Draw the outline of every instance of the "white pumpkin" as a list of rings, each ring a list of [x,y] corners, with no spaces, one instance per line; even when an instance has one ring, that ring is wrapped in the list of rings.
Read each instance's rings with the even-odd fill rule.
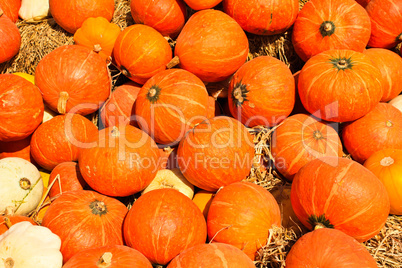
[[[194,194],[194,186],[186,180],[184,176],[178,168],[170,169],[165,169],[159,170],[156,175],[152,182],[143,190],[142,194],[146,193],[153,190],[165,188],[171,188],[177,190],[191,199],[193,198]]]
[[[6,207],[13,207],[15,215],[26,215],[37,207],[42,197],[44,187],[40,172],[32,163],[24,159],[16,157],[8,157],[0,160],[0,212],[5,211]]]
[[[402,95],[399,95],[393,99],[389,101],[389,103],[398,109],[402,112]]]
[[[28,22],[32,22],[39,21],[45,18],[49,15],[49,0],[22,0],[20,9],[19,10],[19,16],[24,20]]]
[[[61,242],[60,238],[46,227],[33,225],[29,222],[26,221],[13,224],[8,231],[0,235],[0,268],[58,268],[62,267],[63,258],[61,252],[60,253]]]

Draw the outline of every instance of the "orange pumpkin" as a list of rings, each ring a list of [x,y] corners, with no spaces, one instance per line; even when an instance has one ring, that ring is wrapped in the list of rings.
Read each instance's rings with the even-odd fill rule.
[[[390,212],[391,214],[402,215],[402,149],[383,149],[374,153],[364,162],[364,166],[375,174],[381,181],[384,185],[388,193],[390,200],[390,206],[391,204]]]
[[[147,80],[159,72],[165,70],[167,64],[172,60],[172,51],[170,46],[166,39],[157,31],[150,26],[139,24],[134,24],[124,29],[119,35],[115,43],[113,51],[113,55],[117,65],[124,75],[130,79],[140,84],[144,84]]]
[[[311,230],[318,227],[335,228],[353,237],[360,242],[366,241],[376,235],[384,226],[388,216],[390,208],[389,198],[385,188],[373,173],[355,161],[345,158],[326,156],[311,161],[301,168],[294,178],[291,190],[291,200],[293,209],[298,218],[305,226]]]
[[[202,81],[195,75],[185,70],[177,69],[172,69],[161,71],[146,82],[138,94],[135,109],[135,114],[141,129],[148,133],[157,143],[164,144],[171,144],[178,143],[189,129],[193,128],[197,124],[206,119],[208,106],[208,93]]]
[[[21,42],[21,36],[19,31],[17,27],[7,16],[3,14],[3,11],[0,6],[0,64],[8,61],[18,54],[20,48]]]
[[[363,117],[344,126],[342,133],[342,137],[343,143],[346,149],[351,155],[353,159],[361,163],[362,163],[374,153],[382,149],[391,148],[398,149],[402,149],[402,112],[390,104],[386,103],[379,103],[373,110]]]
[[[21,0],[3,0],[1,1],[0,2],[0,10],[3,10],[4,14],[13,22],[16,23],[18,20],[19,15],[18,14],[19,10],[21,6]]]
[[[27,221],[33,224],[33,225],[37,225],[38,224],[29,217],[20,215],[0,215],[0,235],[1,235],[7,231],[12,225],[18,223],[18,222]]]
[[[209,9],[214,7],[219,4],[223,0],[184,0],[189,7],[194,10],[198,10]]]
[[[269,230],[273,225],[280,226],[281,221],[280,210],[275,198],[269,192],[259,185],[247,182],[236,182],[222,188],[215,196],[210,206],[207,219],[208,235],[209,239],[218,242],[230,244],[240,249],[245,253],[253,260],[257,257],[257,252],[261,247],[265,246],[269,235]]]
[[[34,163],[34,161],[30,153],[30,147],[31,135],[26,138],[21,140],[5,142],[0,141],[0,159],[2,159],[8,157],[17,157],[22,158],[32,163]]]
[[[53,182],[53,185],[49,192],[49,197],[52,198],[64,193],[68,191],[81,190],[87,185],[85,181],[80,173],[79,168],[76,162],[64,162],[59,164],[51,171],[49,179],[49,187]]]
[[[219,114],[219,105],[214,97],[210,96],[208,96],[208,103],[207,114],[207,118],[211,118],[215,117],[218,112]]]
[[[249,50],[249,46],[247,37],[242,29],[235,20],[221,11],[209,9],[197,12],[191,16],[183,28],[176,41],[175,54],[179,59],[181,68],[191,72],[200,78],[203,82],[216,82],[225,80],[237,70],[246,61]]]
[[[65,30],[70,33],[74,34],[82,25],[87,18],[94,17],[104,17],[110,22],[113,16],[115,7],[114,6],[114,0],[75,0],[65,1],[53,0],[49,0],[49,6],[50,12],[55,21],[59,25]]]
[[[96,52],[103,58],[107,61],[111,57],[114,45],[117,38],[121,31],[120,27],[117,24],[111,23],[104,17],[99,17],[95,18],[91,17],[85,20],[80,28],[75,32],[74,36],[74,40],[75,44],[84,46]]]
[[[363,52],[370,38],[371,29],[369,16],[363,7],[353,0],[339,0],[335,1],[317,0],[311,0],[304,5],[297,18],[294,24],[292,38],[292,42],[295,50],[302,60],[306,61],[313,56],[330,49],[345,49]]]
[[[201,211],[206,219],[207,219],[208,211],[214,196],[215,196],[215,192],[210,192],[203,190],[199,190],[194,196],[192,200],[194,200],[193,201]]]

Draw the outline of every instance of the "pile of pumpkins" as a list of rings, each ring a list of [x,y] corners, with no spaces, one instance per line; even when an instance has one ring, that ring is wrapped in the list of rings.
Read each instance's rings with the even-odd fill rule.
[[[286,267],[377,267],[375,260],[361,243],[375,236],[383,228],[389,214],[402,215],[402,61],[395,48],[402,39],[402,0],[339,1],[311,0],[299,11],[299,0],[274,1],[240,0],[192,0],[130,1],[131,15],[136,23],[123,29],[111,22],[115,8],[114,0],[36,1],[0,0],[0,63],[10,60],[18,53],[21,39],[16,23],[18,16],[27,21],[41,19],[50,12],[57,24],[74,36],[74,45],[60,46],[45,56],[36,67],[35,76],[20,74],[0,74],[0,263],[1,267],[152,267],[152,264],[173,267],[253,267],[274,227],[289,223],[289,215],[310,231],[297,240],[286,257]],[[271,128],[270,151],[276,170],[291,183],[290,211],[282,212],[273,194],[256,184],[246,181],[252,166],[257,166],[252,131],[260,126]],[[291,27],[294,50],[306,64],[294,75],[282,61],[269,56],[260,56],[248,61],[249,43],[245,31],[257,35],[274,35],[287,31]],[[206,84],[226,83],[228,92],[218,101],[226,107],[221,111],[215,98],[209,95]],[[112,87],[110,66],[115,66],[130,82]],[[101,122],[98,127],[86,117],[94,113],[99,113]],[[134,195],[137,199],[127,207],[121,200]],[[176,41],[173,52],[167,37]],[[191,17],[187,16],[188,7],[196,11]]]

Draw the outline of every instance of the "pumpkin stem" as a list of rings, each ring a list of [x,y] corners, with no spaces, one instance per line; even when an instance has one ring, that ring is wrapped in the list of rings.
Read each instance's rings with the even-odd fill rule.
[[[4,260],[4,267],[6,268],[10,268],[14,267],[14,260],[10,257]]]
[[[335,24],[331,21],[324,21],[320,26],[320,32],[323,37],[327,36],[331,36],[335,31]]]
[[[158,101],[161,92],[161,88],[157,85],[152,85],[148,90],[147,94],[146,95],[147,99],[152,103],[156,103],[154,102]]]
[[[385,167],[389,166],[393,164],[394,164],[394,159],[390,157],[384,157],[380,162],[381,165]]]
[[[122,73],[127,77],[131,77],[131,75],[129,71],[123,66],[120,67]]]
[[[66,113],[66,109],[68,98],[69,100],[69,96],[68,92],[63,91],[61,92],[60,92],[58,101],[57,106],[57,110],[60,114],[64,114]]]
[[[6,226],[7,226],[8,229],[10,229],[12,225],[13,225],[8,217],[4,217],[4,221]]]
[[[386,123],[387,128],[388,127],[392,127],[393,125],[393,124],[389,119]]]
[[[114,137],[119,137],[120,135],[120,133],[117,126],[113,126],[111,132],[111,136]]]
[[[314,230],[325,228],[327,227],[325,225],[321,223],[317,223],[314,227]]]
[[[170,69],[178,65],[179,63],[180,65],[180,60],[178,56],[175,56],[166,66],[167,69]]]
[[[113,254],[110,252],[105,252],[98,261],[97,264],[98,267],[109,267],[111,265]]]
[[[100,44],[95,44],[93,48],[93,51],[97,53],[99,53],[102,49],[102,48]]]
[[[323,139],[323,137],[322,133],[318,130],[317,130],[313,132],[313,135],[314,139],[319,140]]]
[[[93,214],[101,216],[108,213],[107,208],[107,207],[105,203],[101,201],[97,200],[93,200],[95,201],[91,202],[89,206]]]
[[[240,81],[241,82],[236,83],[232,92],[232,100],[236,107],[242,106],[241,105],[245,102],[243,101],[247,101],[247,94],[249,91],[248,89],[247,91],[247,86]]]
[[[343,57],[344,58],[334,58],[330,61],[333,65],[333,66],[339,70],[341,70],[352,69],[352,68],[354,65],[351,58],[347,58]]]
[[[155,88],[151,88],[148,93],[148,96],[152,98],[153,97],[155,96],[157,92]]]
[[[313,215],[312,215],[308,218],[308,222],[312,227],[313,229],[326,228],[334,228],[334,225],[331,224],[329,220],[325,217],[325,214],[319,216]]]
[[[24,177],[25,178],[21,178],[19,182],[20,187],[24,190],[27,190],[31,188],[31,184],[30,180]]]

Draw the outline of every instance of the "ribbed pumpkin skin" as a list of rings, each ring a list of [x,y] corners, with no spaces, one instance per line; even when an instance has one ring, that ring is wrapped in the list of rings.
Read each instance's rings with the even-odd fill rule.
[[[291,198],[292,206],[296,215],[303,224],[311,230],[318,224],[335,228],[353,237],[360,242],[366,241],[378,233],[385,224],[390,208],[389,198],[385,188],[378,178],[371,172],[358,163],[350,159],[326,156],[311,161],[301,168],[294,178],[291,191]]]
[[[375,260],[363,245],[359,244],[356,240],[340,231],[326,228],[322,228],[306,234],[301,237],[292,247],[286,258],[286,267],[289,268],[312,267],[329,268],[350,268],[354,267],[377,268],[377,265]]]
[[[184,0],[188,6],[194,10],[198,10],[209,9],[214,7],[219,4],[223,0]]]
[[[186,250],[181,253],[171,261],[167,268],[195,267],[202,268],[220,268],[224,267],[237,268],[254,268],[255,266],[253,262],[247,256],[247,255],[237,248],[231,245],[222,243],[213,243],[209,244],[203,244],[195,246]]]
[[[18,20],[19,15],[18,14],[19,10],[21,6],[21,0],[2,0],[0,3],[0,10],[3,10],[4,14],[13,22],[16,23]]]
[[[313,56],[330,49],[346,49],[363,52],[370,38],[371,29],[369,16],[362,6],[353,0],[339,0],[335,1],[317,0],[311,0],[305,4],[299,13],[294,25],[292,37],[292,42],[295,50],[302,60],[306,61]]]
[[[61,249],[63,256],[63,262],[67,262],[73,255],[86,249],[110,245],[123,245],[123,233],[122,231],[123,221],[128,211],[125,205],[116,199],[102,195],[94,191],[79,190],[65,193],[51,203],[44,216],[42,221],[42,225],[48,228],[54,233],[59,236],[62,242]]]
[[[342,144],[338,134],[330,125],[319,121],[312,117],[304,114],[296,114],[285,119],[281,125],[276,129],[272,135],[271,146],[271,152],[275,161],[275,168],[288,179],[291,181],[300,168],[312,160],[324,156],[337,156],[341,157],[343,155],[342,148]]]
[[[247,126],[252,127],[259,125],[268,126],[272,127],[280,123],[290,114],[293,109],[295,101],[295,83],[291,72],[285,64],[276,58],[269,56],[259,56],[244,64],[234,75],[230,82],[228,93],[228,99],[230,111],[233,117],[237,119]]]
[[[100,117],[105,127],[110,127],[118,125],[127,125],[129,124],[137,127],[138,125],[134,117],[131,116],[135,109],[135,102],[138,94],[141,89],[140,85],[134,82],[128,82],[115,88],[107,102],[103,105],[101,109],[101,113]]]
[[[168,36],[173,38],[177,36],[183,27],[184,26],[187,14],[186,8],[183,0],[161,0],[157,1],[147,0],[137,0],[130,3],[132,17],[136,23],[143,24],[147,25],[153,28],[159,32],[164,36]]]
[[[156,144],[146,133],[135,127],[128,125],[126,126],[112,127],[100,130],[96,137],[93,140],[94,146],[82,149],[78,161],[81,174],[90,187],[103,194],[110,196],[128,196],[141,191],[153,180],[159,168],[159,162],[160,154]]]
[[[176,41],[175,54],[180,60],[180,67],[191,72],[200,78],[203,82],[214,82],[223,81],[235,72],[246,61],[249,50],[249,46],[247,37],[242,29],[235,20],[221,11],[209,9],[200,11],[191,16],[183,28]]]
[[[124,238],[127,245],[139,251],[147,257],[152,263],[157,264],[165,265],[181,252],[186,249],[206,242],[207,233],[205,220],[201,212],[191,199],[176,190],[164,188],[151,191],[139,197],[130,210],[126,217],[123,228],[124,232]]]
[[[186,132],[197,124],[206,119],[208,106],[208,93],[203,82],[195,75],[185,70],[177,69],[171,69],[160,72],[147,81],[141,89],[137,97],[135,109],[135,114],[138,117],[140,128],[153,137],[157,143],[166,144],[178,143],[184,136]]]
[[[366,10],[371,20],[372,29],[371,32],[371,36],[369,41],[368,46],[372,47],[383,48],[391,48],[395,47],[398,43],[402,42],[402,1],[384,0],[371,0],[366,7]]]
[[[113,268],[127,268],[131,267],[142,268],[152,268],[152,266],[148,259],[142,254],[138,251],[129,247],[121,245],[111,245],[107,246],[89,249],[79,252],[69,259],[69,261],[63,265],[63,268],[77,268],[81,267],[92,268],[104,267]],[[103,264],[99,261],[105,253],[111,253],[112,257],[110,261],[105,261]]]
[[[299,1],[297,0],[276,1],[272,0],[268,1],[251,0],[224,0],[223,3],[224,11],[230,16],[235,19],[244,30],[251,33],[259,35],[273,35],[282,33],[292,26],[296,19],[299,9]],[[252,15],[250,15],[250,11],[252,11]]]
[[[16,25],[6,16],[2,15],[2,11],[0,7],[0,64],[9,60],[18,54],[20,48],[21,42],[21,36],[19,31]]]
[[[367,56],[362,53],[349,50],[329,50],[313,57],[304,65],[299,76],[298,85],[298,90],[301,101],[306,110],[317,117],[329,121],[338,122],[353,121],[365,115],[377,105],[382,97],[383,93],[383,79],[379,70],[374,65]]]
[[[394,52],[386,49],[378,48],[369,48],[371,49],[366,49],[363,53],[369,57],[374,64],[380,71],[382,75],[384,83],[383,95],[380,102],[387,102],[396,97],[402,92],[402,58]]]
[[[180,170],[190,183],[202,189],[209,191],[216,191],[221,187],[245,179],[249,173],[253,162],[254,154],[254,145],[251,136],[243,125],[238,121],[232,118],[223,116],[219,116],[202,122],[187,133],[180,143],[177,152]]]
[[[56,180],[49,192],[49,197],[52,198],[64,193],[68,191],[82,190],[86,185],[85,181],[80,173],[79,168],[76,162],[64,162],[57,165],[51,172],[49,178],[49,185],[51,185],[55,179]],[[56,177],[59,176],[59,179]]]
[[[76,45],[66,45],[57,48],[44,57],[39,63],[35,72],[35,84],[40,88],[45,102],[47,106],[58,113],[63,114],[70,111],[79,114],[86,115],[96,111],[109,96],[111,88],[111,80],[105,60],[99,55],[88,48]],[[62,95],[67,94],[67,101]]]
[[[33,225],[37,225],[38,224],[29,217],[20,215],[16,215],[4,216],[0,215],[0,235],[1,235],[7,231],[8,231],[9,228],[7,226],[5,222],[5,217],[7,217],[11,223],[12,225],[18,223],[18,222],[27,221],[33,224]]]
[[[17,157],[22,158],[32,163],[34,161],[31,155],[30,154],[30,146],[31,136],[28,136],[28,137],[21,140],[6,142],[4,142],[0,141],[0,159],[2,159],[8,157]]]
[[[124,29],[117,38],[113,51],[113,55],[117,65],[121,69],[122,73],[132,80],[140,84],[144,84],[147,80],[159,72],[165,70],[167,65],[172,58],[172,51],[170,46],[166,39],[156,30],[149,26],[141,24],[134,24]]]
[[[378,151],[374,153],[364,162],[364,166],[375,174],[381,181],[384,185],[388,193],[390,200],[390,206],[391,204],[390,212],[391,214],[402,215],[402,149],[384,149]]]
[[[42,167],[48,170],[52,170],[56,166],[61,163],[71,161],[77,161],[81,148],[88,145],[91,138],[98,135],[98,131],[95,125],[85,117],[77,114],[68,114],[64,115],[59,115],[44,123],[39,126],[32,136],[30,145],[31,149],[31,154],[35,161]]]
[[[65,30],[70,33],[74,34],[82,25],[85,20],[90,17],[103,17],[110,21],[111,21],[115,9],[113,0],[75,0],[65,1],[53,0],[49,0],[49,6],[50,12],[55,21],[59,25]]]
[[[374,153],[379,150],[387,148],[402,149],[402,112],[388,103],[379,103],[372,111],[363,117],[345,126],[342,131],[342,137],[343,143],[346,149],[356,161],[362,163]]]
[[[1,105],[0,116],[0,120],[1,124],[0,129],[0,141],[14,141],[23,139],[32,134],[42,121],[44,112],[44,106],[42,97],[38,88],[34,85],[25,79],[16,75],[10,74],[0,74],[0,101]]]
[[[240,249],[253,260],[257,256],[256,251],[265,246],[269,235],[269,230],[273,225],[280,226],[281,219],[281,215],[279,207],[274,197],[261,186],[247,182],[237,182],[226,186],[219,191],[212,200],[209,210],[207,220],[208,236],[210,240],[214,237],[213,241],[230,244]]]

